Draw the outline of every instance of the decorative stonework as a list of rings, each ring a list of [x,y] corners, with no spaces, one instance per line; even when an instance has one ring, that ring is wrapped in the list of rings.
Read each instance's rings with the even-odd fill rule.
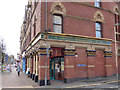
[[[94,65],[88,65],[89,68],[94,67],[96,66]]]
[[[29,0],[28,3],[28,8],[31,8],[32,6],[32,0]]]
[[[40,54],[38,55],[47,55],[47,51],[46,48],[40,48],[36,51]],[[49,53],[48,51],[49,55],[52,51],[53,50],[49,48]]]
[[[103,14],[99,11],[96,11],[94,15],[94,21],[99,22],[104,22],[104,18]]]
[[[88,45],[87,50],[94,51],[95,51],[95,46],[93,45]]]
[[[109,46],[104,48],[106,49],[103,51],[112,51],[111,46]]]
[[[112,57],[113,53],[112,51],[104,51],[104,57]]]
[[[65,49],[64,51],[64,55],[67,56],[75,56],[77,53],[78,52],[74,49]]]
[[[105,67],[112,67],[112,65],[105,65]]]
[[[64,6],[61,2],[53,2],[52,7],[51,5],[51,10],[52,14],[61,14],[66,15],[66,10]]]
[[[116,6],[113,8],[113,12],[118,15],[120,14],[120,12],[118,6]]]
[[[88,57],[94,57],[96,55],[96,51],[94,50],[86,50],[86,53]]]

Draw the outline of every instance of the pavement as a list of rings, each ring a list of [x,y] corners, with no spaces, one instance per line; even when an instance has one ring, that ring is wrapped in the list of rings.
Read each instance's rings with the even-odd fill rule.
[[[21,71],[20,76],[18,76],[16,71],[11,71],[13,72],[6,72],[2,73],[2,88],[33,88],[33,85],[39,85],[33,81],[29,78],[28,79],[24,72],[22,72]]]
[[[16,71],[14,70],[11,72],[5,72],[1,74],[0,75],[1,79],[2,78],[0,81],[1,83],[2,81],[2,88],[43,88],[41,89],[46,88],[69,88],[67,89],[74,88],[118,88],[118,87],[120,84],[120,79],[119,81],[117,77],[116,79],[116,76],[104,78],[88,79],[79,81],[72,83],[68,83],[66,84],[62,82],[58,81],[51,80],[51,85],[43,86],[39,86],[38,83],[36,83],[31,79],[26,76],[25,72],[21,72],[20,75],[21,76],[18,76]]]

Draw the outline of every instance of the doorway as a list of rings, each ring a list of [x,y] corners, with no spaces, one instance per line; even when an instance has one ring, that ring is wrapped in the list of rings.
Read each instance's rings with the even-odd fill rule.
[[[50,59],[50,79],[57,80],[64,81],[64,56],[56,56],[58,57],[54,57]]]

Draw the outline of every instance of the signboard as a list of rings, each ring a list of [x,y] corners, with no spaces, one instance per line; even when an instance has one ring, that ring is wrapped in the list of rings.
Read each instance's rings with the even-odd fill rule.
[[[76,66],[87,66],[84,64],[79,64]]]
[[[23,71],[25,71],[25,58],[23,58]]]
[[[67,36],[55,35],[49,34],[48,37],[48,39],[57,40],[70,41],[78,42],[82,43],[86,43],[99,44],[106,44],[104,45],[108,44],[106,45],[111,45],[111,41],[104,40],[96,39],[92,38],[94,39],[90,38],[87,38],[78,36],[74,37],[75,36],[69,36],[65,35]],[[43,33],[43,35],[44,35],[44,34]]]

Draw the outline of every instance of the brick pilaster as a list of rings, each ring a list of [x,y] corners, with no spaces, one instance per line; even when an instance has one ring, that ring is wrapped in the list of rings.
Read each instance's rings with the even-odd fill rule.
[[[45,84],[45,69],[46,67],[47,69],[47,85],[50,85],[50,81],[49,72],[49,59],[48,57],[48,62],[47,59],[47,55],[46,48],[39,48],[38,52],[39,58],[39,73],[38,78],[39,76],[38,82],[40,86],[44,86]],[[46,61],[47,61],[47,67],[45,65]],[[50,51],[49,49],[49,53],[50,55]]]
[[[116,73],[116,69],[113,73],[113,67],[115,66],[112,66],[116,63],[113,64],[113,60],[114,60],[112,56],[113,54],[113,52],[109,51],[104,51],[103,54],[104,52],[105,61],[105,65],[106,73],[106,77],[109,76],[110,76],[114,73]]]
[[[94,66],[95,62],[96,50],[91,50],[93,49],[89,50],[86,50],[86,54],[88,58],[87,61],[88,72],[87,73],[88,78],[96,77],[95,76],[95,64]]]
[[[74,72],[74,63],[76,51],[75,49],[65,49],[64,52],[64,56],[65,54],[64,59],[64,82],[66,83],[70,81],[70,79],[75,78],[74,75],[75,77]]]

